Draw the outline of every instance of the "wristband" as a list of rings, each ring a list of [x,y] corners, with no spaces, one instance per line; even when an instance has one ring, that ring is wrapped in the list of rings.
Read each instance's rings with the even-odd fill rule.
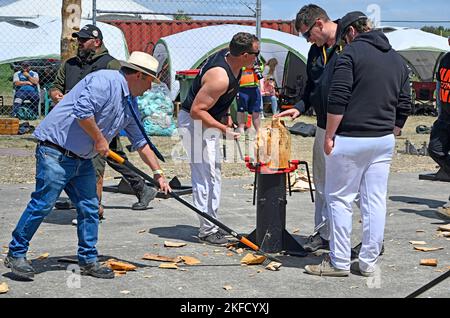
[[[161,169],[157,169],[159,170],[153,170],[153,172],[155,175],[158,174],[162,176],[164,175],[163,170]]]

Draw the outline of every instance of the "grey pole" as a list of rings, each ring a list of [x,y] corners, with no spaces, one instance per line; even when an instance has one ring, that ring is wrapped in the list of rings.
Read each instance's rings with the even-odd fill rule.
[[[261,0],[257,0],[256,3],[256,35],[261,41]]]
[[[93,25],[96,25],[96,16],[97,12],[96,5],[96,0],[93,0],[92,3],[92,12],[93,16],[92,17],[92,21]]]

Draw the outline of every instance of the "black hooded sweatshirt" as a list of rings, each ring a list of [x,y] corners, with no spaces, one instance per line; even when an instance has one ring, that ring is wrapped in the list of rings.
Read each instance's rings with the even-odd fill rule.
[[[380,31],[374,30],[357,36],[352,43],[346,46],[337,60],[328,98],[328,113],[344,116],[336,132],[337,135],[353,137],[380,137],[393,133],[394,126],[402,128],[411,110],[411,102],[409,76],[409,71],[403,59],[397,52],[393,50],[386,36]]]

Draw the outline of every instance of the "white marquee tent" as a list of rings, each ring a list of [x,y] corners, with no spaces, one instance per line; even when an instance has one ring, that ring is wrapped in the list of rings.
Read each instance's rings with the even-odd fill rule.
[[[400,53],[408,63],[420,80],[426,82],[430,82],[434,80],[434,74],[437,68],[437,64],[441,56],[450,49],[447,38],[416,29],[401,28],[401,29],[386,33],[386,35],[394,49]]]
[[[61,19],[58,17],[41,17],[34,19],[29,19],[13,20],[0,22],[0,64],[32,59],[50,58],[59,59],[60,55]],[[98,25],[104,36],[104,41],[111,55],[118,59],[125,60],[128,56],[128,51],[125,38],[121,30],[114,26],[99,22]],[[92,22],[88,20],[82,20],[81,26]]]

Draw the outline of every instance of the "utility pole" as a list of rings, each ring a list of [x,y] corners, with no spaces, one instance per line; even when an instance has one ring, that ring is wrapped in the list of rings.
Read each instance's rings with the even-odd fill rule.
[[[256,3],[256,35],[261,42],[261,0],[257,0]]]
[[[80,30],[81,10],[81,0],[63,0],[61,12],[62,20],[61,45],[61,61],[64,61],[76,55],[77,51],[77,43],[76,39],[72,38],[72,33]]]

